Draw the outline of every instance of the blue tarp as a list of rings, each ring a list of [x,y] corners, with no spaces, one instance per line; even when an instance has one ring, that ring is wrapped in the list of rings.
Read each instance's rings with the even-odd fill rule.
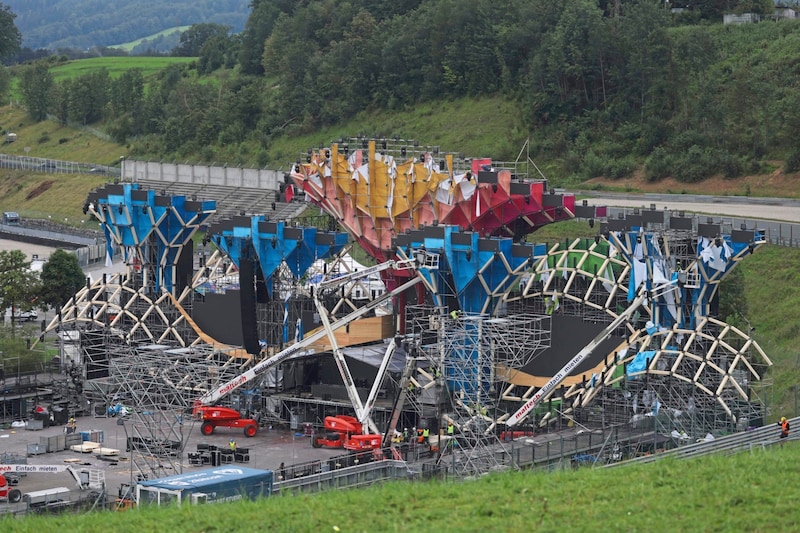
[[[639,352],[636,356],[631,362],[627,364],[627,373],[630,374],[639,372],[643,372],[646,368],[648,360],[652,360],[657,352],[652,350],[650,351],[645,351]]]

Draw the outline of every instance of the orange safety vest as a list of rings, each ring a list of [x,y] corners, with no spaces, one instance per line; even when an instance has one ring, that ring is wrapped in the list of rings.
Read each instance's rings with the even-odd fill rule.
[[[790,428],[788,419],[785,421],[781,423],[782,430],[782,434],[788,436]]]

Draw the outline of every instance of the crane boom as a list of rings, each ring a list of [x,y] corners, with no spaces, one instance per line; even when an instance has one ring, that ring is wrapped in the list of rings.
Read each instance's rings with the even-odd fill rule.
[[[202,405],[212,405],[226,395],[243,385],[251,381],[269,369],[294,355],[328,335],[328,329],[322,328],[278,353],[260,362],[238,376],[230,380],[216,389],[208,392],[197,400],[197,404]],[[348,324],[384,303],[385,301],[398,295],[420,282],[421,277],[416,277],[390,291],[388,291],[372,301],[330,324],[330,331],[334,331]],[[391,265],[397,265],[396,261],[390,261]]]
[[[568,362],[520,408],[510,417],[505,421],[506,427],[511,427],[522,421],[547,395],[564,381],[577,366],[593,353],[593,352],[617,327],[630,318],[647,299],[655,294],[649,291],[643,291],[632,301],[631,305],[595,337],[575,356]],[[670,289],[678,280],[674,280],[662,285],[658,290]]]

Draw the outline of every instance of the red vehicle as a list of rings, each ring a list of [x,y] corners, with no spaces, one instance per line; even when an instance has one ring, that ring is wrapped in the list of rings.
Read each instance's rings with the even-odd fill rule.
[[[312,436],[312,446],[316,448],[323,447],[338,448],[342,448],[351,435],[360,435],[362,432],[362,426],[355,417],[343,415],[325,417],[324,422],[324,433]]]
[[[380,450],[382,443],[382,435],[367,435],[354,435],[345,441],[344,448],[351,451],[357,451]]]
[[[246,437],[253,437],[257,434],[258,426],[257,422],[253,419],[242,418],[240,414],[237,410],[228,407],[208,406],[196,406],[193,410],[193,415],[202,421],[201,428],[201,433],[207,436],[212,434],[217,427],[238,428],[242,428]]]
[[[360,451],[380,449],[382,444],[382,435],[362,435],[363,428],[361,423],[354,417],[346,415],[338,415],[336,416],[329,416],[324,419],[324,434],[316,435],[312,436],[312,446],[316,448],[322,447],[337,448],[342,448],[353,451]]]
[[[20,501],[22,497],[22,493],[19,489],[13,488],[9,484],[4,476],[0,474],[0,501],[5,501],[9,503],[16,503]]]

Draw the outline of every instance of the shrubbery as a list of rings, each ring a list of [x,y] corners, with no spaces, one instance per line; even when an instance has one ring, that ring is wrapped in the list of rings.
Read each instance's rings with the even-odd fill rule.
[[[784,162],[783,170],[787,173],[792,173],[800,171],[800,150],[794,148],[787,156]]]

